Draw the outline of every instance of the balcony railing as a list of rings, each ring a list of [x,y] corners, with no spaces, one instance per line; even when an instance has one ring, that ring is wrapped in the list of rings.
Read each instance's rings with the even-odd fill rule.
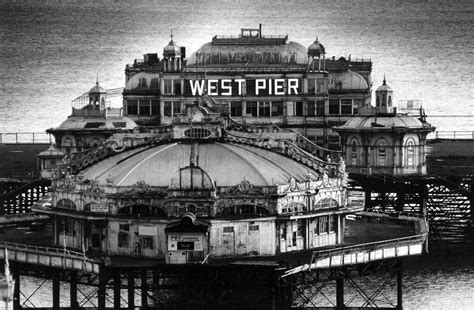
[[[436,131],[428,135],[428,139],[446,139],[450,140],[453,139],[457,139],[461,140],[462,139],[469,140],[473,140],[474,138],[474,131]]]
[[[47,144],[52,142],[52,137],[50,134],[43,132],[17,132],[13,133],[0,133],[0,144]]]

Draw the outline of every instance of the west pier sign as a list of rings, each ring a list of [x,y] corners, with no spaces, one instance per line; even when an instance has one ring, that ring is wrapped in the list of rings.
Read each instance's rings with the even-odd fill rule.
[[[253,79],[249,80],[243,79],[217,79],[195,80],[188,80],[190,89],[193,96],[200,96],[206,93],[210,96],[237,96],[244,95],[243,90],[245,87],[247,94],[262,95],[297,95],[301,92],[300,87],[300,79],[292,78],[285,79],[281,78],[276,79]]]

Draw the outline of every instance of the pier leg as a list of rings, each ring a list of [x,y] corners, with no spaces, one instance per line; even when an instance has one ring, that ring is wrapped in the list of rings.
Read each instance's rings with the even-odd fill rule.
[[[98,299],[98,309],[105,309],[106,303],[106,286],[107,280],[105,276],[106,275],[100,274],[99,277],[99,283],[97,295]]]
[[[336,279],[336,304],[337,310],[342,310],[345,308],[344,303],[344,280],[342,272]]]
[[[12,275],[15,282],[14,286],[13,301],[13,309],[16,310],[20,310],[21,308],[20,295],[21,284],[20,281],[20,274],[19,270],[17,266],[14,266],[16,267],[12,269]]]
[[[135,305],[134,304],[134,288],[135,290],[134,283],[134,273],[133,271],[129,271],[128,276],[128,309],[129,309],[133,310]]]
[[[147,274],[147,270],[142,270],[141,273],[141,306],[146,308],[148,305],[147,299],[148,295],[148,291]]]
[[[403,274],[402,263],[403,262],[399,261],[399,268],[397,272],[397,310],[402,310],[403,308],[403,284],[402,279],[403,281]]]
[[[120,310],[121,306],[120,304],[121,298],[120,299],[121,289],[121,283],[120,272],[116,272],[115,274],[114,272],[114,281],[113,279],[114,287],[113,286],[114,294],[114,309],[116,310]]]
[[[70,309],[75,310],[79,308],[78,306],[77,293],[77,272],[75,271],[71,271],[70,274]]]
[[[56,274],[52,279],[52,295],[53,309],[55,310],[59,310],[60,304],[60,283],[59,278]]]

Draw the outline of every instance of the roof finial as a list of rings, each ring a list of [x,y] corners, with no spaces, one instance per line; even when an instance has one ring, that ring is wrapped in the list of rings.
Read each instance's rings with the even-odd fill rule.
[[[96,85],[100,84],[99,83],[98,73],[96,73]]]
[[[170,33],[171,41],[173,41],[173,31],[174,30],[170,29]]]
[[[315,42],[318,42],[318,36],[316,36]]]
[[[383,85],[387,85],[386,84],[385,72],[384,74]]]

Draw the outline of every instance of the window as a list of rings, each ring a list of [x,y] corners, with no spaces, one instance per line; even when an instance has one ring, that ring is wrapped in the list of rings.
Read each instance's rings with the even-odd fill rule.
[[[64,224],[64,233],[70,235],[76,235],[75,226],[75,220],[72,218],[66,218]]]
[[[259,117],[270,117],[270,102],[259,102]]]
[[[311,95],[316,94],[316,79],[312,78],[313,79],[309,79],[307,80],[308,86],[308,95],[309,93]]]
[[[257,102],[251,101],[250,101],[246,103],[246,115],[251,116],[257,117]]]
[[[333,215],[330,215],[329,218],[329,228],[328,226],[329,232],[335,232],[336,228],[336,219],[337,217]]]
[[[302,220],[298,220],[297,223],[297,236],[299,237],[303,237],[303,222]]]
[[[323,94],[327,92],[326,87],[325,81],[324,78],[318,78],[317,81],[317,93],[319,94]]]
[[[330,99],[329,102],[329,114],[332,115],[336,115],[340,114],[340,112],[339,99]]]
[[[279,116],[283,116],[283,102],[281,101],[273,101],[272,104],[272,111],[271,116],[274,117]]]
[[[341,114],[352,114],[352,100],[350,99],[342,99],[341,101],[341,105],[340,110],[341,108]]]
[[[177,95],[181,95],[181,80],[177,79],[171,81],[173,81],[173,94]]]
[[[325,102],[321,100],[322,101],[317,101],[316,104],[316,115],[319,116],[324,116],[325,114]]]
[[[173,116],[177,116],[176,115],[181,113],[181,106],[179,101],[174,101],[173,104]]]
[[[351,143],[351,147],[350,156],[351,156],[350,160],[350,164],[353,166],[357,166],[358,164],[358,146],[359,144],[357,140],[355,138]]]
[[[159,79],[157,78],[153,78],[151,79],[150,88],[153,89],[159,89]]]
[[[386,143],[385,139],[380,139],[377,143],[377,165],[380,166],[385,166],[386,164]]]
[[[315,218],[313,222],[314,224],[314,234],[317,235],[319,234],[319,223],[318,218]]]
[[[412,167],[414,166],[414,143],[413,141],[409,141],[406,148],[407,150],[407,166]]]
[[[138,101],[136,100],[127,100],[127,115],[138,115]]]
[[[231,116],[238,116],[238,117],[242,116],[242,103],[239,101],[232,101],[230,104],[230,112]]]
[[[259,231],[259,225],[249,225],[249,231]]]
[[[129,247],[129,224],[119,224],[118,244],[118,247]]]
[[[328,136],[328,148],[332,150],[339,150],[340,148],[340,137],[337,135],[331,135],[333,136]]]
[[[286,240],[287,236],[287,228],[286,223],[281,223],[280,228],[280,238],[284,240]]]
[[[303,116],[303,102],[299,101],[297,102],[295,102],[295,116]]]
[[[292,235],[292,246],[296,246],[297,244],[297,232],[293,232]]]
[[[328,231],[328,218],[327,216],[323,216],[319,218],[319,232],[320,234],[329,232]]]
[[[172,102],[169,101],[165,101],[164,104],[164,116],[167,117],[172,117]]]
[[[142,236],[142,243],[143,249],[153,249],[154,247],[154,237],[152,236]]]
[[[234,233],[234,228],[233,226],[229,226],[227,227],[223,227],[223,233]]]
[[[149,100],[140,100],[139,103],[139,115],[150,115],[150,104]]]
[[[164,93],[165,95],[169,95],[173,94],[173,80],[169,79],[165,79],[164,82]]]
[[[151,115],[160,115],[160,101],[158,100],[152,100],[151,103]]]
[[[147,88],[148,86],[147,87],[147,82],[146,78],[142,77],[139,79],[139,83],[138,87],[141,88]]]
[[[316,102],[314,101],[308,101],[307,106],[307,115],[310,116],[316,116]]]
[[[358,112],[359,108],[363,106],[363,100],[361,99],[354,99],[353,102],[353,114],[358,114]]]

